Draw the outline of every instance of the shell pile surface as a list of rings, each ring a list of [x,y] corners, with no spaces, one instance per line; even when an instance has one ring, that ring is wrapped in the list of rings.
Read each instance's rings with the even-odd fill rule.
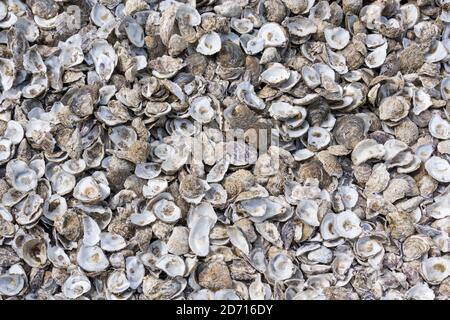
[[[450,7],[448,1],[350,0],[337,1],[301,0],[167,0],[159,1],[137,0],[0,0],[0,299],[186,299],[279,299],[294,300],[317,299],[426,299],[449,300],[450,289]]]

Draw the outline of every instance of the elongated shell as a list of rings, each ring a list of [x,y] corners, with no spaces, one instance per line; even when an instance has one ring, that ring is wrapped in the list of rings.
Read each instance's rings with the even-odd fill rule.
[[[130,284],[130,289],[135,289],[140,286],[144,278],[145,272],[145,268],[143,264],[139,260],[137,257],[127,257],[126,260],[126,272],[127,278]]]
[[[199,256],[204,256],[208,255],[209,251],[209,240],[210,224],[210,220],[206,217],[199,217],[191,228],[189,234],[189,246],[194,253]]]
[[[104,40],[96,40],[92,45],[90,52],[95,66],[95,69],[100,78],[106,81],[109,80],[117,64],[118,59],[115,51],[109,43]]]
[[[247,239],[241,229],[235,226],[233,226],[228,228],[227,233],[231,243],[245,254],[248,255],[250,251],[250,246]]]
[[[0,58],[0,74],[1,84],[3,88],[4,91],[8,90],[12,88],[15,77],[15,72],[16,74],[14,63],[10,60],[2,58]]]

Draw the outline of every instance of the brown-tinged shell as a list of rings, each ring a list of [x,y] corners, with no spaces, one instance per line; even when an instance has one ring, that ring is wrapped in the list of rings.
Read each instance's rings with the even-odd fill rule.
[[[343,145],[348,149],[353,149],[357,143],[364,139],[365,133],[365,125],[363,120],[359,117],[352,115],[347,115],[337,119],[333,132],[336,140],[339,144]]]

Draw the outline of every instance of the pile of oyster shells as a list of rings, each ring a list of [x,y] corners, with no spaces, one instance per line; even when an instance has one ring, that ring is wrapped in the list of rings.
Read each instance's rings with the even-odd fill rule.
[[[450,271],[450,0],[347,0],[337,1],[291,0],[0,0],[0,299],[450,299]],[[248,140],[251,132],[265,133],[270,137],[266,150]],[[242,132],[245,139],[222,139],[229,132]],[[193,157],[193,146],[201,145],[201,157]]]

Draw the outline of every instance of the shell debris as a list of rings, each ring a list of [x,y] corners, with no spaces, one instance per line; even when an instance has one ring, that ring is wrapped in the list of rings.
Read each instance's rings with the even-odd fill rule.
[[[311,299],[450,300],[450,7],[448,1],[353,0],[333,1],[309,0],[160,0],[114,0],[76,1],[54,0],[0,0],[0,300],[70,299],[99,300],[177,299],[182,300],[204,299],[299,300]]]

